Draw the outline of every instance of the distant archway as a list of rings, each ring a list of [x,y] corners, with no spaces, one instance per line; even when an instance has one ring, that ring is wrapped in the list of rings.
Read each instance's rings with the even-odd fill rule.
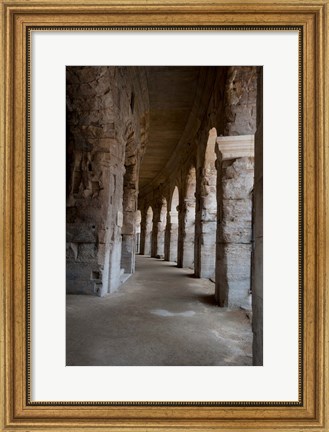
[[[138,254],[140,253],[141,229],[141,218],[142,220],[141,212],[142,211],[138,210],[136,212],[135,224],[136,222],[136,247],[135,251],[137,255]]]
[[[152,232],[153,224],[153,211],[151,206],[149,206],[146,215],[145,237],[144,255],[150,255],[151,253]]]
[[[214,277],[215,271],[216,241],[217,209],[216,185],[217,181],[216,158],[215,147],[217,136],[217,132],[214,127],[209,131],[209,135],[205,151],[203,164],[198,168],[197,189],[196,224],[195,247],[195,276],[203,278],[209,278]]]
[[[178,215],[179,197],[179,193],[178,188],[179,187],[175,186],[171,199],[170,210],[167,215],[166,234],[165,257],[166,260],[174,262],[177,262],[178,237]]]
[[[165,245],[165,232],[167,220],[167,201],[164,197],[162,200],[162,204],[158,223],[157,240],[156,257],[157,258],[163,259],[164,257]]]
[[[178,267],[185,267],[194,269],[194,252],[195,230],[195,214],[196,200],[195,196],[196,192],[196,171],[194,166],[192,166],[189,171],[186,180],[186,190],[185,197],[182,204],[182,209],[179,216],[180,223],[179,224],[179,236],[178,259]]]

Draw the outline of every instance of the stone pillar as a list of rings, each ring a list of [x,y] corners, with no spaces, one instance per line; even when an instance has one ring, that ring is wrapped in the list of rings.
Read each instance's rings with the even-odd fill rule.
[[[154,211],[153,220],[152,230],[151,239],[151,257],[156,257],[157,255],[158,241],[158,233],[160,221],[160,209],[156,207],[155,207]]]
[[[215,294],[216,300],[220,306],[234,308],[242,307],[250,309],[250,289],[252,225],[252,192],[254,180],[254,135],[218,137],[216,146],[218,175],[217,188],[217,200],[218,204],[217,227],[216,268],[216,287]]]
[[[136,214],[135,229],[135,254],[140,254],[140,243],[141,225],[141,214],[140,210],[137,210]]]
[[[262,109],[263,93],[263,69],[259,68],[257,84],[257,92],[258,96],[257,103],[257,128],[255,136],[255,169],[254,194],[254,223],[253,227],[254,237],[254,248],[252,268],[253,268],[252,289],[252,304],[253,316],[252,325],[254,337],[253,338],[253,364],[257,366],[263,365],[263,113]]]
[[[140,236],[140,248],[139,252],[141,255],[145,255],[145,249],[146,231],[146,210],[141,213]]]
[[[169,216],[170,214],[170,243],[169,254],[169,258],[168,260],[173,262],[177,262],[178,239],[178,215],[177,211],[170,211]]]
[[[170,211],[167,211],[166,224],[164,236],[164,260],[169,261],[170,259],[170,232],[171,228],[170,219]]]
[[[109,187],[111,191],[115,191],[116,193],[112,195],[112,203],[111,210],[108,214],[106,225],[104,251],[105,249],[104,267],[103,271],[101,295],[103,295],[117,291],[121,283],[121,253],[122,239],[121,232],[123,224],[123,214],[122,210],[123,192],[123,184],[118,180],[123,178],[124,167],[122,166],[112,170]]]
[[[185,235],[186,215],[186,210],[185,199],[182,205],[181,203],[179,207],[178,221],[179,219],[178,226],[178,238],[177,257],[177,267],[182,268],[183,268],[184,246]]]
[[[122,230],[122,247],[121,266],[125,273],[130,274],[134,273],[135,269],[136,240],[135,225],[134,226],[135,216],[135,212],[131,212],[129,215],[129,219],[131,219],[129,225],[126,223]]]
[[[166,202],[162,202],[162,207],[160,213],[160,219],[158,223],[157,236],[157,243],[156,258],[163,259],[164,259],[165,253],[165,233],[166,223],[167,209]]]
[[[182,237],[181,244],[179,248],[178,267],[189,268],[194,268],[194,249],[195,227],[195,199],[186,199],[182,210],[182,214],[181,221],[182,219],[181,235]]]
[[[135,269],[136,239],[136,218],[137,196],[138,183],[137,162],[137,158],[127,158],[125,165],[125,173],[123,179],[123,223],[121,233],[122,231],[122,246],[121,267],[126,275],[134,273]],[[129,149],[131,146],[135,146],[135,141],[133,140],[126,143],[126,153],[129,154]]]
[[[215,147],[217,135],[216,129],[212,128],[209,133],[205,155],[204,166],[198,169],[197,181],[196,204],[195,233],[195,276],[203,278],[210,278],[214,276],[215,270],[216,236],[217,205],[216,200],[216,183],[217,179]]]
[[[124,271],[124,273],[129,274],[130,274],[134,273],[135,269],[135,264],[136,242],[136,238],[135,234],[122,234],[122,247],[121,266]]]
[[[141,245],[143,252],[144,255],[151,255],[152,236],[153,224],[153,211],[151,207],[150,206],[145,214],[144,218],[142,218],[142,241]]]
[[[144,253],[146,255],[151,255],[151,249],[152,233],[152,229],[151,231],[147,225],[146,232],[145,240]]]

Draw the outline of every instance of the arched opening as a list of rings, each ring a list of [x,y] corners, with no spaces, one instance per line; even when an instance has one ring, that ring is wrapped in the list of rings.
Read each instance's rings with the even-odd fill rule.
[[[157,244],[155,257],[161,259],[165,258],[164,257],[165,247],[165,232],[167,220],[167,200],[163,197],[160,211],[160,215],[158,223],[157,240]]]
[[[186,180],[186,191],[184,200],[182,204],[182,209],[180,215],[179,234],[178,263],[178,267],[184,267],[194,269],[194,251],[195,231],[195,227],[196,187],[196,171],[194,166],[192,166],[189,171]]]
[[[179,197],[179,193],[178,188],[179,187],[175,186],[171,199],[170,210],[167,215],[166,234],[165,256],[165,260],[175,262],[177,262],[178,238],[178,215]]]
[[[152,234],[153,224],[153,211],[151,206],[149,206],[146,215],[145,235],[144,255],[150,255],[151,253]]]
[[[84,68],[72,71],[68,97],[68,108],[67,191],[67,292],[110,296],[108,309],[101,305],[89,322],[82,309],[80,325],[71,325],[90,336],[81,351],[83,361],[99,335],[105,336],[94,349],[99,353],[98,365],[148,364],[150,355],[134,349],[136,332],[146,337],[140,344],[145,347],[150,330],[154,333],[153,342],[159,341],[159,357],[152,360],[154,365],[166,365],[170,361],[175,365],[245,365],[251,362],[251,327],[246,320],[245,294],[250,288],[250,268],[253,267],[253,320],[255,364],[262,364],[262,156],[258,149],[258,168],[254,172],[254,220],[250,220],[252,163],[245,156],[232,157],[232,150],[243,136],[254,134],[256,89],[250,68],[233,69],[223,68],[202,68],[198,71],[170,67],[146,68]],[[230,137],[229,157],[215,155],[216,144],[222,144]],[[252,224],[255,233],[253,258],[250,258],[250,231]],[[192,331],[197,349],[189,357]],[[236,345],[230,341],[241,341],[239,359],[235,358]],[[261,120],[256,141],[262,147]],[[181,326],[183,316],[195,326]],[[228,315],[239,317],[238,328]],[[73,356],[78,334],[71,341]],[[219,132],[212,128],[207,139],[210,124],[216,124]],[[120,286],[128,275],[132,275],[124,286]],[[133,275],[136,260],[139,271]],[[262,113],[261,98],[257,112]],[[178,340],[180,345],[168,352]],[[120,287],[120,295],[112,294]],[[124,344],[116,344],[120,337]],[[91,362],[96,356],[90,352]],[[227,306],[228,310],[216,307],[221,306]],[[223,339],[228,333],[228,343]],[[219,330],[220,336],[213,340]]]
[[[213,278],[215,273],[216,236],[217,212],[216,185],[217,181],[216,158],[215,147],[217,136],[217,132],[214,127],[209,131],[209,135],[205,151],[203,164],[198,168],[197,189],[196,224],[195,249],[195,276],[203,278]]]
[[[129,156],[129,149],[133,144],[133,142],[128,142],[126,149],[126,158],[125,173],[123,179],[123,205],[122,224],[121,233],[122,237],[121,258],[121,268],[126,275],[132,274],[135,270],[136,231],[136,212],[137,200],[136,183],[137,181],[136,164],[130,162],[127,156]]]
[[[136,238],[135,245],[136,245],[135,250],[136,254],[138,254],[140,253],[140,249],[141,225],[141,218],[142,220],[141,211],[139,210],[136,211],[136,216],[135,221],[136,219],[135,227],[136,225],[136,230],[135,234]]]

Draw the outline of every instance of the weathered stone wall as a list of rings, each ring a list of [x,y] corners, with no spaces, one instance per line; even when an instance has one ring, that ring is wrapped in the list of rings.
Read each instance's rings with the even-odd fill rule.
[[[252,192],[254,180],[254,158],[248,157],[242,157],[221,161],[219,165],[218,194],[219,200],[218,213],[216,271],[216,299],[219,305],[234,308],[244,307],[250,309],[251,248],[252,234]]]
[[[209,132],[203,164],[198,167],[198,171],[196,193],[197,197],[196,206],[196,230],[195,253],[195,276],[203,278],[212,278],[215,274],[216,233],[217,208],[216,193],[217,172],[216,167],[216,162],[215,145],[217,137],[217,131],[213,127]]]
[[[201,67],[194,102],[183,133],[169,160],[156,177],[140,190],[138,181],[141,162],[148,138],[149,116],[148,89],[145,68],[138,67],[67,67],[67,292],[102,295],[117,290],[126,274],[131,274],[135,268],[136,238],[139,238],[139,253],[177,262],[178,266],[194,268],[195,276],[216,279],[216,298],[219,305],[233,307],[248,306],[250,283],[252,277],[253,304],[254,364],[262,364],[262,119],[261,115],[262,95],[258,97],[259,105],[256,110],[257,90],[257,67]],[[258,120],[256,138],[256,158],[254,196],[254,247],[252,258],[252,215],[253,157],[240,154],[225,159],[215,151],[218,137],[246,137],[256,133],[256,113]],[[141,211],[137,222],[137,207]]]
[[[196,171],[193,165],[189,170],[184,183],[182,178],[182,188],[183,186],[182,195],[184,198],[181,200],[179,216],[178,255],[177,263],[178,267],[194,269],[194,255],[195,233],[195,222],[196,200]]]
[[[163,179],[164,173],[159,179],[155,179],[153,187],[141,192],[139,198],[139,209],[145,208],[149,204],[156,206],[156,202],[164,198],[170,204],[174,188],[178,186],[179,194],[178,215],[168,207],[165,235],[165,259],[177,261],[179,266],[193,266],[197,275],[203,277],[213,277],[215,272],[215,258],[216,238],[212,228],[216,229],[216,221],[217,209],[215,192],[216,188],[215,147],[207,147],[209,131],[215,123],[223,134],[225,124],[224,103],[225,87],[227,68],[208,67],[201,70],[197,95],[181,142],[164,172],[168,175]],[[196,172],[194,177],[189,175],[191,168]],[[192,182],[194,191],[192,197],[190,191]],[[174,243],[170,240],[174,238]]]
[[[66,270],[67,292],[72,293],[82,293],[102,295],[117,289],[120,284],[121,271],[121,234],[124,226],[124,235],[131,236],[125,247],[134,249],[135,234],[133,221],[137,206],[138,182],[138,167],[146,142],[148,122],[148,105],[146,81],[141,68],[89,67],[67,67],[67,263]],[[129,267],[123,257],[123,266]],[[126,190],[125,197],[123,192],[124,182]],[[134,270],[131,263],[130,271]]]
[[[223,136],[248,135],[254,134],[256,130],[256,110],[257,88],[257,67],[245,67],[233,66],[228,68],[227,77],[225,88],[225,126]]]
[[[229,67],[225,88],[225,123],[223,143],[227,137],[241,136],[243,139],[231,140],[228,146],[231,150],[231,155],[222,161],[223,156],[218,148],[218,159],[217,168],[218,172],[217,193],[218,210],[217,231],[216,268],[216,300],[220,306],[243,307],[250,309],[251,263],[252,228],[251,224],[252,218],[252,194],[254,179],[254,150],[248,156],[253,156],[248,158],[244,157],[244,139],[255,133],[256,129],[257,74],[257,67]]]

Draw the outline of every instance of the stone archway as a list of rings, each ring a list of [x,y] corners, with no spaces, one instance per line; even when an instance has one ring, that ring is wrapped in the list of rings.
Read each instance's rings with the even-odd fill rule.
[[[178,188],[179,187],[175,186],[171,198],[170,210],[167,215],[166,233],[165,256],[165,260],[175,262],[177,262],[178,238],[178,217],[179,197],[179,193]]]
[[[179,217],[180,222],[179,225],[179,234],[178,261],[178,267],[186,267],[194,269],[194,252],[195,232],[195,228],[196,188],[196,171],[193,165],[189,170],[186,180],[185,191],[185,197],[182,203],[182,208]]]
[[[153,210],[151,206],[149,206],[146,213],[145,228],[145,240],[144,251],[144,255],[150,255],[151,253],[152,236],[153,222]]]
[[[215,147],[217,136],[217,132],[214,127],[209,131],[209,135],[205,151],[203,165],[198,168],[197,179],[197,189],[196,194],[197,198],[196,205],[195,251],[195,276],[203,278],[209,278],[214,277],[215,269],[216,237],[217,211],[216,186],[217,179],[216,160]]]
[[[158,223],[157,238],[157,244],[155,257],[158,258],[162,259],[164,258],[165,250],[165,232],[167,220],[167,200],[164,198],[162,198],[162,203],[160,211]]]
[[[137,165],[138,156],[134,150],[136,146],[134,135],[131,125],[128,125],[126,129],[127,140],[125,152],[125,172],[123,178],[123,203],[122,208],[123,212],[122,217],[122,224],[121,233],[122,237],[121,256],[121,267],[125,274],[132,274],[135,270],[136,230],[136,223],[137,195],[138,173]]]
[[[136,230],[135,234],[136,238],[135,243],[135,250],[136,254],[139,254],[140,252],[141,234],[141,218],[142,220],[141,211],[139,210],[136,211],[135,222]]]

